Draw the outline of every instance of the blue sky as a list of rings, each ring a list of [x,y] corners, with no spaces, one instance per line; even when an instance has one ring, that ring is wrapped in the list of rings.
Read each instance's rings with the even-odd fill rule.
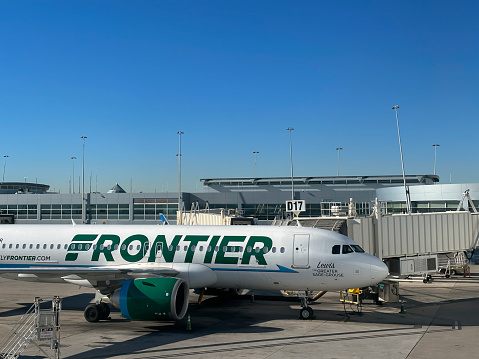
[[[140,1],[41,1],[1,0],[0,5],[0,158],[8,154],[4,180],[46,183],[59,192],[68,193],[72,167],[71,157],[76,155],[75,178],[81,173],[82,136],[87,136],[85,158],[86,178],[92,176],[93,190],[106,191],[117,182],[127,190],[148,192],[177,191],[178,130],[182,130],[182,186],[184,191],[203,191],[199,178],[254,177],[254,151],[258,151],[257,177],[290,176],[289,126],[293,127],[294,176],[333,176],[337,174],[337,147],[341,147],[340,175],[400,175],[401,169],[394,105],[400,105],[399,118],[406,174],[432,174],[434,169],[434,143],[440,144],[437,150],[437,172],[443,183],[479,182],[476,145],[479,137],[479,1],[256,1]]]

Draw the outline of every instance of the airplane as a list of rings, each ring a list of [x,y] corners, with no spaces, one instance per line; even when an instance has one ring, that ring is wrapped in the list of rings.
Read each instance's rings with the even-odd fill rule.
[[[381,282],[388,274],[388,268],[381,260],[367,253],[351,239],[336,232],[307,227],[245,226],[184,226],[94,225],[14,225],[0,226],[0,276],[15,280],[49,282],[63,282],[96,289],[95,303],[87,306],[84,312],[85,319],[90,322],[108,319],[110,312],[109,304],[121,311],[123,317],[133,320],[181,320],[188,310],[189,289],[218,288],[222,289],[279,290],[297,291],[301,300],[300,318],[309,319],[313,317],[313,310],[308,305],[308,295],[314,291],[334,291],[346,289],[367,287]]]

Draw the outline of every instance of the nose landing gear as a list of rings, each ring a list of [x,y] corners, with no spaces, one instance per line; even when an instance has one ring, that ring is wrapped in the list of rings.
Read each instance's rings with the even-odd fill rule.
[[[312,308],[308,306],[309,302],[309,296],[307,291],[298,291],[298,296],[301,300],[301,304],[302,308],[300,310],[300,314],[299,318],[305,320],[310,320],[314,318],[314,312]]]

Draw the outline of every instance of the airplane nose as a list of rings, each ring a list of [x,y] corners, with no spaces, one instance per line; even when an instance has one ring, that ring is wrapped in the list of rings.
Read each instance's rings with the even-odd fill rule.
[[[375,281],[378,283],[385,279],[388,276],[389,272],[388,268],[385,263],[384,263],[379,259],[375,257],[374,256],[371,260],[371,267],[370,265],[371,271],[371,279]]]

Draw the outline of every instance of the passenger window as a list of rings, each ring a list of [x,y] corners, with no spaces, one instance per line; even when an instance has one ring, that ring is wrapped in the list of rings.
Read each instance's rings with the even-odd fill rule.
[[[137,251],[141,250],[140,249],[140,245],[137,245]],[[108,245],[108,251],[110,249],[110,245]]]
[[[61,249],[61,244],[58,244],[57,247],[58,250]]]
[[[187,246],[184,246],[184,251],[187,252],[188,248]]]
[[[116,244],[115,243],[114,250],[118,250],[119,246],[120,245]],[[87,247],[86,249],[88,249]],[[88,246],[88,245],[87,244],[87,246]]]
[[[169,247],[168,245],[168,250],[171,252],[173,250],[173,246],[171,244]],[[160,245],[160,247],[161,247],[161,246]]]
[[[6,245],[4,243],[2,246],[2,249],[4,249]]]
[[[40,244],[37,244],[36,247],[36,249],[39,249],[40,248]]]
[[[50,249],[53,249],[54,248],[54,244],[51,244],[50,247]]]
[[[82,244],[79,244],[78,246],[78,250],[82,250]]]
[[[9,247],[9,249],[12,249],[12,244],[10,244]]]
[[[46,249],[47,248],[47,244],[44,244],[43,247],[43,249]]]
[[[249,245],[247,248],[247,252],[250,253],[251,253],[252,249]]]
[[[352,248],[348,245],[343,245],[342,248],[342,253],[345,254],[351,253],[354,252]]]
[[[110,252],[111,248],[111,244],[109,244],[108,246],[107,244],[107,248]],[[137,249],[139,250],[139,245]]]
[[[194,252],[195,252],[196,248],[196,246],[194,245],[192,246],[191,247],[191,251]]]
[[[280,251],[281,253],[285,253],[285,248],[283,247],[281,247]]]
[[[272,253],[276,253],[276,247],[273,247],[272,249]]]
[[[264,253],[267,253],[269,251],[268,247],[264,247],[263,250]]]
[[[133,245],[130,245],[129,248],[129,250],[133,250]]]
[[[16,249],[20,248],[19,247],[19,244],[16,244]]]
[[[26,244],[23,244],[22,249],[25,249],[26,248]]]
[[[211,246],[208,246],[207,248],[207,252],[211,252],[212,249]]]
[[[218,252],[219,250],[219,246],[216,246],[215,248],[215,252]]]
[[[341,246],[339,245],[334,245],[332,248],[332,254],[340,254],[341,250]]]
[[[33,248],[33,244],[30,244],[29,249],[32,249]]]
[[[200,252],[204,251],[203,250],[203,246],[200,246],[199,249]]]
[[[177,252],[181,251],[180,250],[180,246],[177,246],[176,249]]]

